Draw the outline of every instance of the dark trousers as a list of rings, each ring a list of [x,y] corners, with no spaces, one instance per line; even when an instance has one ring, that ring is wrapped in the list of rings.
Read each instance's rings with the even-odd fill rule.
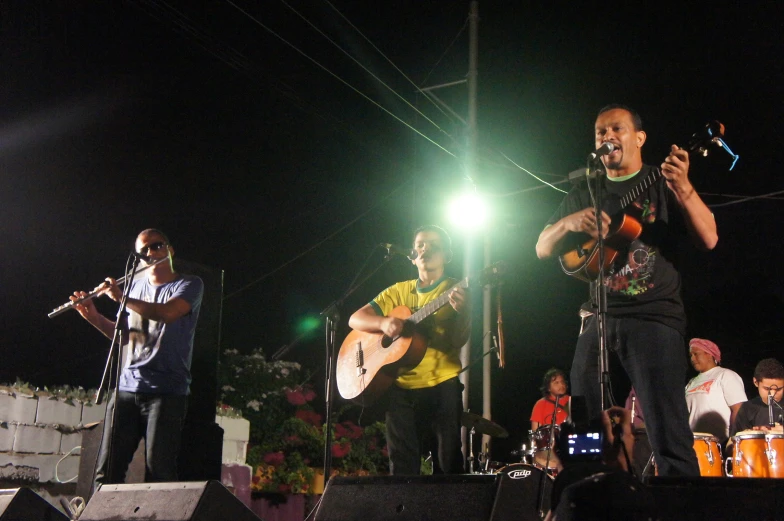
[[[687,366],[685,341],[682,335],[676,330],[660,323],[632,318],[607,317],[607,348],[618,356],[622,366],[630,378],[642,407],[648,437],[660,476],[699,476],[699,468],[693,446],[693,436],[688,423],[688,411],[685,399],[685,386]],[[579,337],[570,377],[573,396],[585,396],[590,417],[595,418],[600,414],[602,406],[598,373],[599,361],[599,344],[597,336],[596,320],[594,316],[584,331]]]
[[[440,469],[444,474],[458,474],[464,472],[461,435],[462,395],[463,386],[457,377],[430,388],[407,390],[394,386],[390,391],[390,400],[386,416],[387,446],[389,454],[391,475],[416,475],[420,473],[423,449],[421,444],[428,429],[433,435],[437,443],[437,456]]]
[[[117,423],[112,436],[111,423],[115,403],[113,395],[107,406],[103,435],[96,466],[95,485],[106,483],[124,483],[127,470],[141,439],[145,438],[145,482],[168,482],[177,481],[177,458],[180,446],[182,423],[187,409],[187,396],[118,392]],[[110,473],[109,468],[110,451],[112,460]]]

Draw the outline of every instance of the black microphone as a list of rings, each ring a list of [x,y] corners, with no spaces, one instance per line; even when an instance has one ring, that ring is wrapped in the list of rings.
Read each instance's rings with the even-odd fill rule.
[[[134,251],[132,254],[135,258],[143,261],[149,264],[151,263],[151,259],[150,257]]]
[[[413,261],[418,257],[418,252],[414,249],[406,249],[391,243],[380,243],[380,246],[387,249],[388,255],[397,254],[408,258]]]
[[[602,156],[609,154],[618,148],[617,146],[610,142],[605,142],[597,149],[589,155],[589,160],[594,160]]]

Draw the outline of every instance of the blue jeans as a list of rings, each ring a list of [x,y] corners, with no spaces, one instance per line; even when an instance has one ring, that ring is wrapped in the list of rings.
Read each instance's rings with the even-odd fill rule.
[[[677,330],[660,323],[625,317],[621,318],[607,316],[607,347],[610,352],[615,352],[634,387],[643,412],[648,438],[661,476],[699,476],[699,468],[693,446],[693,436],[689,426],[687,405],[685,399],[685,386],[687,370],[686,349],[684,338]],[[601,402],[598,368],[599,345],[595,317],[591,317],[590,322],[579,337],[570,376],[573,396],[585,396],[590,417],[595,418],[600,414]]]
[[[187,409],[187,396],[175,395],[160,395],[123,392],[118,392],[117,424],[112,439],[111,424],[114,406],[114,397],[112,396],[107,406],[103,434],[96,467],[95,484],[110,483],[124,483],[127,470],[141,439],[145,438],[145,482],[168,482],[177,481],[177,459],[180,447],[182,423]],[[111,474],[108,467],[111,450]]]
[[[386,413],[386,433],[390,464],[390,472],[394,475],[420,475],[422,450],[421,443],[427,428],[431,431],[438,445],[438,461],[440,469],[446,474],[458,474],[464,472],[461,433],[462,397],[463,384],[456,377],[429,388],[407,390],[393,385],[389,392],[390,396],[389,407]]]

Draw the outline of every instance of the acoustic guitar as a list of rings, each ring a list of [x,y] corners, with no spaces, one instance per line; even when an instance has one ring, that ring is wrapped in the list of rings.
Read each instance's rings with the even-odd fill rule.
[[[449,293],[456,288],[468,288],[475,283],[480,286],[494,284],[505,270],[505,263],[499,262],[486,268],[476,276],[466,277],[414,313],[408,307],[400,306],[393,309],[389,315],[405,321],[404,331],[401,336],[393,339],[381,333],[370,333],[356,330],[352,330],[344,340],[338,354],[336,366],[336,380],[339,393],[344,398],[366,405],[372,404],[395,380],[401,368],[412,368],[420,363],[426,353],[427,341],[417,330],[417,325],[444,306],[449,303]]]
[[[647,189],[663,177],[660,168],[655,168],[630,190],[620,198],[619,211],[612,216],[609,232],[604,241],[604,270],[608,270],[614,263],[619,253],[642,234],[642,226],[638,219],[627,213],[627,208]],[[583,233],[572,233],[566,238],[567,244],[576,244],[575,248],[558,257],[562,270],[567,274],[589,283],[595,280],[600,270],[598,240]],[[717,121],[712,121],[706,125],[704,129],[694,134],[685,150],[707,156],[709,145],[716,145],[725,149],[734,159],[730,171],[738,158],[723,141],[724,125]]]

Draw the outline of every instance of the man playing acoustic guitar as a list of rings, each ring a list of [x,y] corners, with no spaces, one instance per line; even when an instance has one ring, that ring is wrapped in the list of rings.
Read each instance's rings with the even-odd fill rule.
[[[641,233],[619,250],[614,262],[606,269],[604,283],[607,290],[607,347],[617,354],[633,385],[646,416],[647,432],[661,476],[699,475],[683,390],[687,367],[685,342],[686,318],[680,292],[681,278],[671,260],[676,251],[678,239],[687,232],[697,248],[712,250],[718,241],[715,219],[689,181],[689,152],[674,145],[659,169],[642,163],[641,150],[646,138],[639,115],[627,106],[610,105],[600,110],[595,123],[595,145],[597,149],[610,142],[613,146],[611,152],[601,158],[607,174],[601,177],[607,204],[601,216],[603,232],[607,233],[620,214],[633,215],[641,224]],[[588,187],[584,182],[571,190],[539,236],[535,251],[540,259],[562,255],[576,247],[580,251],[580,240],[598,237],[597,221]],[[579,337],[570,376],[574,396],[585,395],[591,417],[598,417],[601,411],[598,365],[599,345],[595,314]],[[595,281],[590,292],[594,311],[596,307]]]
[[[421,336],[426,348],[420,362],[414,367],[401,367],[389,392],[389,403],[386,415],[387,442],[391,473],[395,475],[412,475],[420,473],[422,448],[420,444],[425,429],[430,429],[438,443],[438,464],[443,473],[464,473],[461,445],[462,384],[456,375],[461,371],[460,348],[467,340],[470,330],[470,311],[466,291],[458,286],[448,294],[449,305],[442,308],[416,326],[416,334]],[[428,225],[416,230],[413,245],[418,255],[412,262],[418,269],[418,279],[396,283],[383,291],[368,304],[356,311],[349,319],[349,326],[354,329],[371,333],[382,333],[392,339],[402,336],[410,336],[410,323],[389,314],[393,309],[404,305],[414,313],[454,286],[457,281],[445,276],[445,264],[451,260],[451,241],[447,232],[438,226]]]

